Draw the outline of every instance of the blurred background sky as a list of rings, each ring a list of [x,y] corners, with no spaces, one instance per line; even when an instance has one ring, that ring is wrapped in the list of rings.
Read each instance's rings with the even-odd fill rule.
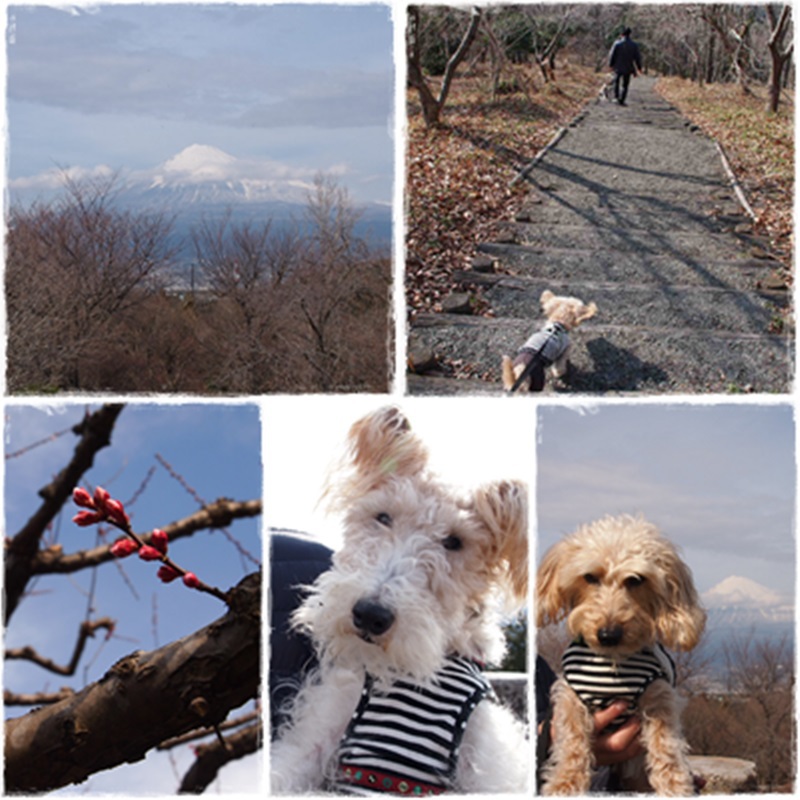
[[[239,500],[260,499],[262,491],[259,409],[253,404],[220,404],[155,405],[143,403],[126,406],[117,419],[110,446],[100,451],[82,486],[105,486],[113,496],[126,503],[144,488],[136,501],[125,505],[136,531],[147,532],[194,513],[199,504],[162,463],[166,464],[207,503],[223,497]],[[6,633],[6,647],[30,645],[62,665],[69,661],[80,625],[91,602],[92,618],[110,616],[118,621],[113,637],[108,642],[102,629],[88,644],[75,677],[61,677],[22,661],[6,661],[3,687],[15,692],[55,691],[62,686],[78,688],[101,677],[118,659],[138,649],[151,650],[196,631],[226,613],[224,605],[214,597],[187,589],[178,581],[164,585],[156,577],[157,566],[134,557],[65,576],[47,576],[36,580],[12,617]],[[81,420],[87,405],[71,403],[36,407],[11,403],[6,406],[5,517],[7,535],[14,535],[39,505],[37,493],[68,463],[78,438],[68,430]],[[176,562],[224,591],[258,568],[262,560],[261,517],[235,521],[227,531],[253,558],[244,557],[220,531],[204,531],[175,542],[169,552]],[[172,793],[195,758],[185,746],[167,754],[151,753],[145,761],[96,774],[84,784],[60,790],[61,795],[107,792],[130,794]],[[70,503],[57,519],[49,535],[49,542],[59,542],[68,553],[96,545],[97,526],[81,529],[70,521],[77,509]],[[261,761],[256,755],[222,770],[217,788],[227,791],[257,792]],[[6,717],[24,715],[26,707],[6,707]],[[114,528],[107,539],[113,542],[120,534]]]
[[[792,598],[795,586],[795,429],[792,406],[784,403],[762,405],[749,403],[710,404],[631,403],[571,408],[550,406],[539,409],[537,494],[539,554],[578,525],[608,514],[640,513],[661,528],[663,533],[680,545],[702,593],[732,575],[742,576]]]
[[[268,523],[274,527],[284,527],[308,533],[335,548],[341,540],[340,520],[327,514],[318,503],[328,472],[343,451],[348,430],[360,417],[390,403],[386,398],[365,396],[334,397],[272,398],[263,419],[265,448],[265,495]],[[394,403],[402,409],[414,430],[428,446],[431,467],[445,483],[464,488],[499,479],[517,479],[525,481],[532,490],[534,473],[535,415],[532,404],[477,397],[458,401],[448,398],[403,398]],[[295,425],[287,424],[288,419],[295,420]]]
[[[7,100],[10,187],[35,178],[44,186],[52,181],[53,168],[148,170],[192,144],[210,145],[241,159],[261,162],[265,173],[307,179],[320,171],[333,174],[356,202],[391,201],[393,178],[392,112],[394,96],[393,36],[390,6],[378,4],[349,5],[129,4],[11,6],[7,10],[8,73]]]

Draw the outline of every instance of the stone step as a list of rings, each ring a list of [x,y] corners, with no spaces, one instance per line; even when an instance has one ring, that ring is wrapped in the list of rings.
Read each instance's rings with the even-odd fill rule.
[[[755,289],[782,266],[779,262],[766,259],[745,258],[740,260],[728,259],[717,261],[684,256],[643,253],[622,258],[617,251],[569,248],[533,247],[496,243],[483,243],[478,248],[479,252],[494,260],[498,271],[558,284],[567,287],[574,284],[594,281],[663,286],[675,285],[747,290]],[[500,276],[491,276],[487,279],[493,282]]]
[[[682,328],[601,324],[591,319],[572,335],[571,363],[572,368],[568,382],[561,384],[548,381],[547,392],[600,393],[635,392],[652,393],[788,392],[791,360],[791,340],[787,336]],[[513,355],[536,326],[523,320],[505,318],[497,319],[426,313],[416,319],[411,335],[439,356],[468,363],[500,392],[500,361],[503,354]],[[410,393],[419,391],[409,384]]]
[[[762,296],[755,292],[744,292],[735,290],[672,286],[660,287],[625,284],[617,285],[605,283],[558,285],[548,282],[531,280],[513,284],[501,281],[483,293],[496,316],[525,319],[531,324],[542,317],[539,308],[539,297],[545,289],[572,294],[587,302],[594,301],[599,309],[596,319],[605,323],[617,325],[696,328],[706,330],[748,333],[766,333],[776,317],[776,300],[786,300],[785,296]]]
[[[514,230],[516,243],[536,248],[572,248],[595,251],[613,251],[619,253],[620,257],[669,255],[675,258],[702,260],[747,259],[751,249],[747,241],[730,234],[702,233],[670,229],[659,231],[626,228],[619,226],[600,228],[589,225],[538,225],[526,223],[515,223]]]
[[[668,196],[633,195],[611,192],[599,193],[572,190],[564,192],[541,192],[531,195],[516,218],[517,222],[548,226],[557,225],[591,226],[600,229],[619,227],[629,230],[643,229],[656,233],[680,230],[700,234],[733,233],[739,228],[750,231],[752,226],[749,218],[735,200],[716,200],[709,192],[699,196],[685,193]]]
[[[698,131],[693,133],[685,124],[663,126],[656,123],[656,115],[653,111],[651,124],[641,116],[643,112],[599,103],[590,106],[579,124],[569,128],[554,147],[550,149],[530,172],[529,177],[535,184],[555,189],[571,186],[638,193],[640,189],[652,194],[679,191],[698,191],[724,188],[730,183],[714,141]],[[670,116],[676,122],[682,119],[674,112],[663,112],[658,115],[660,119]]]

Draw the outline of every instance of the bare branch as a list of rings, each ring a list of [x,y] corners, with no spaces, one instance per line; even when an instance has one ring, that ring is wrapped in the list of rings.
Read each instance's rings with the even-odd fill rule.
[[[72,656],[68,664],[60,666],[51,659],[41,656],[34,648],[27,646],[5,650],[5,659],[18,659],[30,661],[47,670],[63,676],[70,676],[74,674],[86,644],[87,638],[93,637],[96,630],[103,628],[112,633],[116,622],[109,617],[104,617],[93,621],[84,620],[80,625],[78,635]]]
[[[261,747],[262,727],[260,722],[229,736],[224,742],[216,741],[197,747],[197,760],[185,775],[178,792],[185,793],[202,793],[216,777],[221,767],[233,760],[238,759],[255,752]]]
[[[169,524],[163,528],[171,541],[191,535],[200,530],[225,528],[236,519],[258,516],[262,511],[261,500],[237,501],[221,498],[183,519]],[[64,555],[58,547],[51,547],[40,551],[31,563],[32,574],[70,573],[115,560],[110,551],[111,544]],[[144,544],[150,544],[150,533],[139,536]]]
[[[59,512],[82,475],[92,467],[96,452],[110,444],[111,435],[116,419],[124,406],[120,404],[107,404],[92,414],[87,414],[82,422],[75,426],[74,431],[80,438],[70,462],[54,479],[51,483],[41,489],[39,494],[43,499],[43,503],[23,527],[6,545],[5,580],[5,602],[4,619],[7,624],[34,573],[32,569],[44,533],[50,523]]]
[[[168,750],[206,737],[215,733],[215,730],[204,727],[180,736],[169,739],[159,744],[157,750]],[[227,721],[219,725],[216,730],[223,731],[235,729],[260,719],[261,716],[260,711],[254,711],[242,715]]]
[[[139,759],[164,740],[196,728],[198,724],[219,725],[230,711],[258,695],[261,623],[261,575],[255,572],[230,590],[230,609],[225,615],[199,631],[149,653],[137,651],[117,662],[100,681],[89,685],[72,697],[6,722],[5,749],[5,791],[11,793],[46,791],[82,781],[95,772]]]
[[[72,688],[64,687],[60,691],[50,693],[46,692],[30,693],[15,693],[8,690],[4,690],[4,704],[6,707],[15,706],[37,706],[46,705],[59,702],[70,697],[74,696],[75,692]]]

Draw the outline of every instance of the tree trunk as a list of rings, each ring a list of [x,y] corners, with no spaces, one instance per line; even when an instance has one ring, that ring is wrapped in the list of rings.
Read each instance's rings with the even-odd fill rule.
[[[41,539],[47,527],[58,513],[83,474],[92,466],[96,452],[110,444],[111,433],[117,417],[123,408],[122,404],[107,404],[89,416],[73,429],[80,438],[71,461],[50,483],[38,492],[44,502],[20,531],[7,543],[5,566],[5,597],[4,620],[6,625],[22,597],[33,574],[32,565],[38,553]]]
[[[793,47],[792,41],[784,48],[784,40],[791,24],[791,7],[785,4],[779,12],[774,6],[767,6],[768,17],[770,21],[771,33],[768,43],[770,58],[769,93],[768,112],[777,113],[779,106],[783,71],[791,55]]]
[[[476,35],[481,19],[481,9],[476,7],[472,8],[470,23],[458,47],[447,63],[438,97],[434,97],[422,71],[419,37],[420,10],[418,6],[409,6],[407,14],[408,23],[406,36],[408,73],[408,83],[418,91],[426,127],[434,127],[438,125],[441,111],[446,102],[456,70],[465,57]]]
[[[5,723],[5,789],[6,793],[41,792],[80,782],[96,772],[141,759],[160,742],[194,729],[219,725],[230,711],[258,695],[260,680],[261,581],[259,572],[247,576],[230,593],[229,610],[223,617],[191,635],[149,653],[137,651],[117,662],[100,680],[68,698]]]

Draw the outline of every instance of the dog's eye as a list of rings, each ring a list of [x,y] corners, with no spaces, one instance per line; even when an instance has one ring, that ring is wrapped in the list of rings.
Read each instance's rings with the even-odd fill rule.
[[[375,518],[378,523],[385,527],[391,527],[392,523],[392,517],[388,513],[382,512],[377,514]]]
[[[594,585],[600,582],[598,578],[594,575],[590,573],[586,573],[583,577],[586,583]]]
[[[641,586],[645,582],[645,578],[641,576],[636,575],[627,577],[624,582],[626,587],[630,589],[635,588]]]
[[[445,549],[452,551],[457,551],[461,550],[463,546],[463,542],[461,538],[453,534],[449,534],[443,541],[443,545]]]

